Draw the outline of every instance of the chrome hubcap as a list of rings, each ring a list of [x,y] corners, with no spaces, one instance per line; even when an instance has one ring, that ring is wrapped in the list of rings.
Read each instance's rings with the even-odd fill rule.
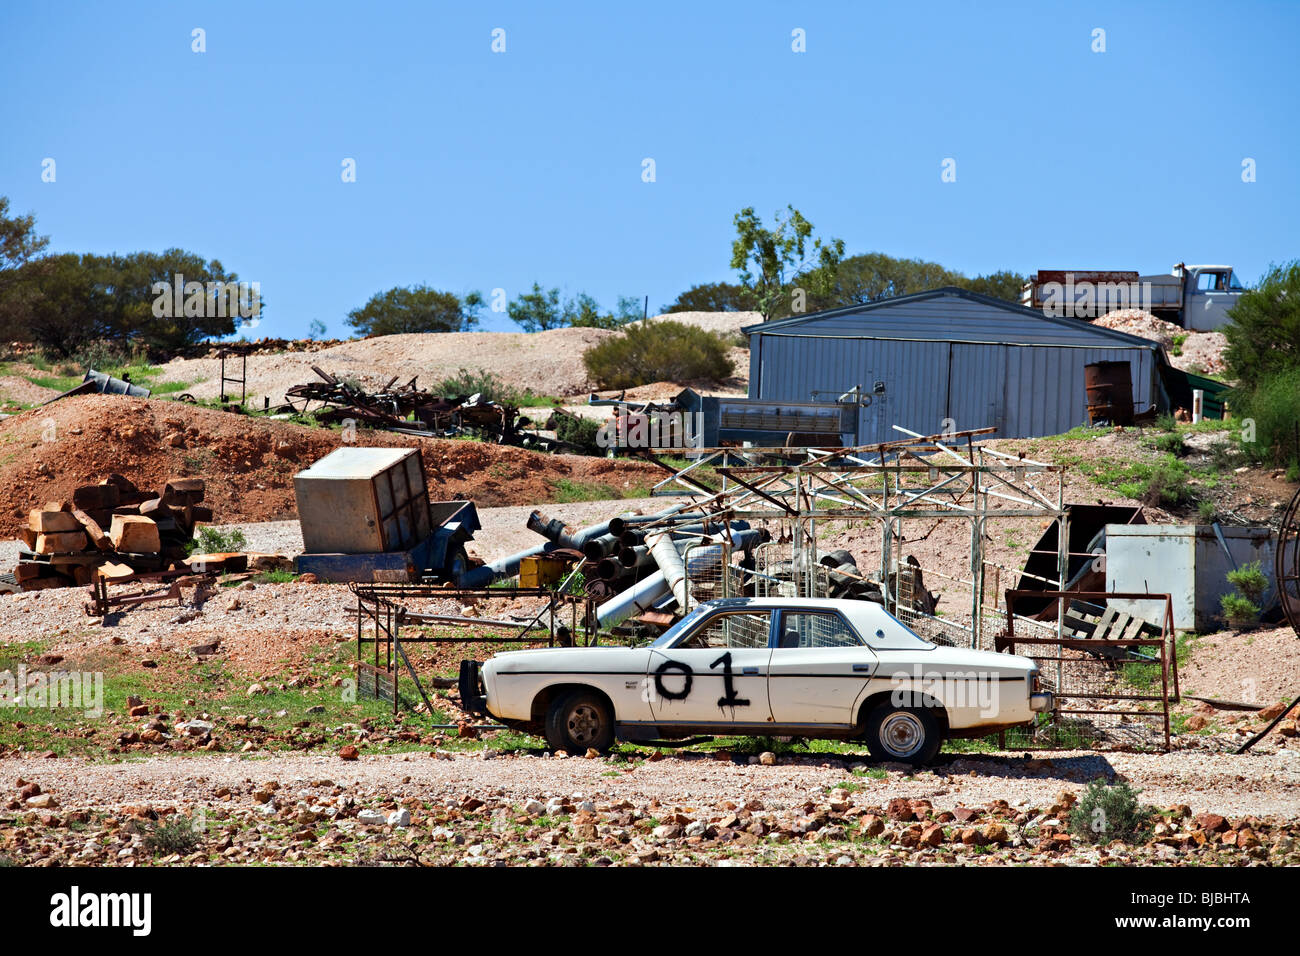
[[[567,730],[571,739],[580,744],[590,744],[596,737],[600,728],[600,718],[595,708],[589,705],[581,705],[572,709],[569,713],[567,721]]]
[[[892,755],[899,757],[910,757],[920,750],[924,742],[924,729],[919,719],[911,713],[899,712],[888,716],[881,725],[880,738],[883,745]]]

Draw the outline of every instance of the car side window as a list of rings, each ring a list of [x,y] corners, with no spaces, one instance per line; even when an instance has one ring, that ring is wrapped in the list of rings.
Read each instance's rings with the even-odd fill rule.
[[[677,646],[682,649],[728,648],[760,648],[768,646],[770,627],[771,611],[726,613],[712,617],[695,632]]]
[[[778,649],[801,648],[858,647],[864,643],[839,614],[832,612],[800,612],[787,612],[782,615]]]

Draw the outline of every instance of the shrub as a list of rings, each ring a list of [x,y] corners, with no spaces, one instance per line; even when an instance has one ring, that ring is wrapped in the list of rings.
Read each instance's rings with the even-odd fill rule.
[[[1185,456],[1189,450],[1182,435],[1175,431],[1170,431],[1158,436],[1149,443],[1152,448],[1163,453],[1168,453],[1180,458]]]
[[[574,446],[581,454],[601,455],[604,451],[597,442],[597,435],[602,427],[600,422],[557,410],[547,424],[553,427],[557,439]]]
[[[632,325],[588,350],[582,357],[588,373],[599,388],[628,388],[655,382],[717,381],[733,374],[733,364],[727,353],[729,345],[724,336],[671,320],[660,320]]]
[[[176,814],[168,819],[150,826],[144,836],[144,843],[147,849],[156,855],[177,853],[182,855],[191,853],[202,844],[202,836],[196,828],[194,820],[187,816]]]
[[[1216,515],[1216,509],[1214,503],[1209,500],[1202,500],[1198,505],[1198,516],[1202,524],[1209,524],[1214,522]]]
[[[1222,595],[1220,601],[1222,610],[1230,626],[1234,628],[1243,628],[1258,622],[1260,609],[1258,605],[1235,592]]]
[[[224,531],[208,526],[202,526],[198,530],[195,542],[191,543],[191,553],[196,551],[202,553],[241,552],[249,546],[246,537],[240,529],[232,529]]]
[[[445,397],[471,396],[480,393],[486,400],[517,407],[522,403],[523,395],[493,373],[487,370],[461,368],[456,373],[433,384],[430,389],[434,394]]]
[[[1244,443],[1244,448],[1257,461],[1269,461],[1278,464],[1300,460],[1300,367],[1263,376],[1256,387],[1248,392],[1234,393],[1233,407],[1238,419],[1254,419],[1256,432],[1254,443]]]
[[[1153,464],[1147,474],[1135,476],[1135,480],[1118,485],[1118,490],[1127,497],[1133,498],[1148,506],[1157,506],[1172,510],[1189,506],[1197,500],[1196,490],[1188,483],[1189,472],[1185,464],[1166,452],[1165,457]]]
[[[1227,579],[1248,601],[1259,602],[1263,594],[1268,588],[1269,582],[1267,577],[1262,570],[1261,562],[1256,560],[1232,571],[1227,574]]]
[[[1069,815],[1069,826],[1071,833],[1082,841],[1094,843],[1107,843],[1117,839],[1127,843],[1142,843],[1149,833],[1153,808],[1142,806],[1137,799],[1141,791],[1134,790],[1126,781],[1109,786],[1100,778],[1090,784]]]

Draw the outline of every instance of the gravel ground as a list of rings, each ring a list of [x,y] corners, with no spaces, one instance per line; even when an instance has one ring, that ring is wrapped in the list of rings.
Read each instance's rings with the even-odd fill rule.
[[[685,804],[757,799],[773,809],[792,807],[846,780],[847,769],[840,759],[784,758],[775,766],[743,765],[702,755],[688,755],[639,764],[634,770],[609,776],[610,764],[604,760],[560,759],[529,756],[498,756],[486,761],[479,753],[436,759],[420,754],[369,756],[347,764],[335,756],[295,754],[248,761],[228,756],[187,756],[108,765],[68,759],[29,760],[5,764],[11,774],[42,782],[66,806],[110,807],[145,801],[161,804],[212,798],[215,790],[253,780],[305,781],[325,777],[346,788],[384,787],[399,798],[412,795],[429,802],[490,794],[520,800],[556,796]],[[1199,810],[1234,816],[1250,814],[1300,818],[1300,753],[1283,750],[1242,756],[1185,752],[1165,755],[1058,753],[1047,759],[986,755],[959,758],[932,770],[915,773],[892,769],[884,779],[853,778],[865,786],[858,799],[877,804],[896,797],[930,800],[938,810],[1002,799],[1014,805],[1049,803],[1063,789],[1077,790],[1093,778],[1119,775],[1143,791],[1143,801],[1159,806],[1186,802]]]

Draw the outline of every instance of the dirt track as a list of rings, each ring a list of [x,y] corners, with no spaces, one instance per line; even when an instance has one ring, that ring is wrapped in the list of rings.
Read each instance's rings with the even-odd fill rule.
[[[215,799],[215,790],[254,781],[331,779],[340,786],[364,789],[382,787],[400,799],[407,795],[434,802],[491,794],[515,800],[580,795],[641,802],[653,800],[681,804],[758,799],[773,807],[791,806],[845,781],[849,768],[842,758],[793,757],[775,766],[743,765],[702,755],[671,757],[611,776],[608,761],[500,755],[488,761],[474,753],[439,759],[419,754],[375,756],[347,763],[332,755],[292,755],[245,761],[227,756],[170,758],[107,765],[67,759],[6,762],[8,773],[43,783],[65,807],[102,808],[149,802],[160,805]],[[1150,755],[1061,752],[1030,761],[1019,755],[963,756],[916,775],[893,769],[885,779],[858,778],[865,786],[858,801],[882,804],[895,797],[930,800],[937,810],[998,799],[1037,805],[1050,803],[1062,789],[1077,790],[1095,778],[1121,776],[1143,791],[1143,801],[1158,806],[1189,803],[1194,809],[1236,816],[1247,814],[1300,818],[1300,752],[1285,750],[1241,756],[1197,752]]]

